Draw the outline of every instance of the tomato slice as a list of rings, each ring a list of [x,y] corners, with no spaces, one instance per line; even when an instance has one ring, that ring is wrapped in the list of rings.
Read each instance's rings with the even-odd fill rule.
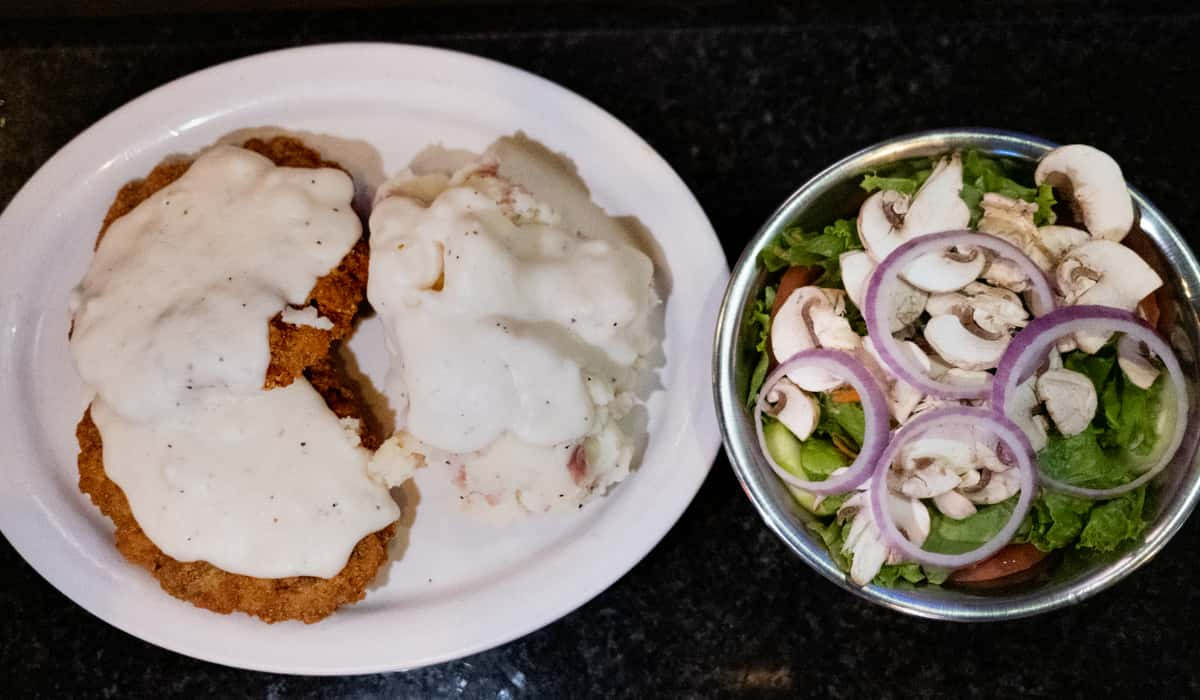
[[[1007,545],[989,558],[965,568],[954,571],[948,580],[955,583],[979,583],[1002,578],[1026,571],[1042,561],[1048,555],[1027,542]]]
[[[777,289],[771,314],[772,319],[789,296],[797,289],[811,284],[819,278],[823,271],[821,267],[815,266],[792,266],[787,269],[781,279]]]

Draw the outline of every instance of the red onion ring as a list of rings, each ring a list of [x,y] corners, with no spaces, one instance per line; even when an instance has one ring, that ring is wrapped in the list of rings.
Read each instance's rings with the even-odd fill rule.
[[[865,367],[850,354],[837,350],[811,349],[798,352],[780,365],[766,378],[755,403],[753,414],[760,450],[778,477],[787,483],[815,494],[828,495],[839,494],[853,489],[868,479],[879,455],[885,448],[889,437],[890,415],[887,402],[877,382]],[[809,481],[797,478],[779,465],[772,456],[766,444],[762,422],[762,414],[768,405],[766,397],[775,384],[790,371],[801,365],[811,366],[832,372],[844,378],[858,393],[864,410],[865,424],[864,440],[857,457],[845,472],[823,481]]]
[[[867,283],[863,315],[880,359],[895,376],[927,394],[939,398],[959,400],[984,398],[990,393],[990,385],[964,386],[939,381],[930,377],[903,352],[891,333],[888,318],[893,290],[903,270],[911,263],[923,255],[953,247],[987,249],[1000,257],[1014,261],[1031,282],[1033,295],[1031,305],[1034,316],[1042,316],[1055,308],[1054,294],[1043,272],[1018,248],[995,236],[962,230],[920,236],[899,246],[878,265]]]
[[[1181,445],[1186,428],[1189,405],[1183,372],[1177,358],[1166,342],[1146,323],[1131,313],[1111,307],[1082,305],[1061,308],[1031,322],[1014,339],[1001,359],[993,383],[992,406],[1008,414],[1007,399],[1018,384],[1032,375],[1045,359],[1051,348],[1060,337],[1080,331],[1094,331],[1098,329],[1122,333],[1144,343],[1166,368],[1176,399],[1176,415],[1173,435],[1155,465],[1130,483],[1108,489],[1091,489],[1072,485],[1049,477],[1044,472],[1040,474],[1040,482],[1051,488],[1087,499],[1109,499],[1126,493],[1148,482],[1168,466]]]
[[[1026,516],[1036,492],[1036,475],[1032,447],[1022,430],[1003,416],[989,409],[969,407],[948,407],[920,415],[898,431],[881,457],[871,479],[869,491],[872,515],[888,546],[900,552],[906,559],[925,565],[953,569],[961,568],[990,557],[1010,542]],[[995,436],[1011,457],[1020,477],[1020,495],[1010,519],[993,538],[974,550],[957,556],[925,551],[911,542],[899,530],[885,501],[888,493],[887,477],[893,463],[906,443],[933,433],[951,430],[983,429]]]

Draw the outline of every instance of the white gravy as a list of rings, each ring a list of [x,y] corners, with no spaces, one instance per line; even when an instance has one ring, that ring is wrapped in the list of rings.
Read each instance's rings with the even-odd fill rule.
[[[93,404],[92,415],[102,435],[105,471],[124,490],[138,524],[165,553],[180,561],[204,560],[226,571],[264,578],[307,575],[328,578],[340,572],[358,540],[397,519],[399,510],[385,489],[366,477],[371,453],[359,445],[358,421],[338,419],[308,382],[301,378],[288,386],[218,401],[190,413],[187,425],[155,426],[128,420],[100,400]]]
[[[369,453],[358,445],[356,427],[338,419],[305,379],[268,392],[262,388],[269,360],[268,321],[288,305],[303,306],[315,280],[334,267],[361,236],[361,226],[350,205],[354,187],[349,177],[335,169],[278,168],[264,157],[238,147],[216,147],[197,158],[184,175],[111,224],[85,277],[72,295],[73,333],[70,345],[81,376],[97,395],[92,414],[102,436],[106,473],[122,488],[140,525],[160,549],[180,561],[204,560],[230,572],[268,578],[299,575],[331,577],[343,567],[357,540],[397,519],[398,509],[384,486],[368,477]],[[320,327],[322,320],[314,312],[292,311],[290,317]]]

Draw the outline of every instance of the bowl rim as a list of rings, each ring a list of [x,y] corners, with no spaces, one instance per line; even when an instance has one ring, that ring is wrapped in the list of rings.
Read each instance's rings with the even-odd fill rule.
[[[766,220],[746,246],[732,270],[719,313],[713,349],[713,389],[725,451],[742,488],[769,529],[815,571],[852,594],[898,612],[929,619],[953,621],[995,621],[1022,618],[1073,605],[1108,588],[1152,559],[1181,527],[1200,500],[1200,474],[1193,473],[1188,483],[1179,483],[1165,510],[1143,535],[1143,542],[1114,560],[1084,575],[1008,595],[938,597],[922,595],[921,589],[888,588],[872,584],[860,588],[834,563],[825,546],[800,525],[789,494],[786,510],[771,494],[783,488],[759,453],[752,426],[738,391],[734,368],[745,310],[757,294],[761,273],[756,262],[762,249],[821,194],[872,168],[900,160],[970,147],[1024,161],[1034,160],[1059,145],[1047,139],[1018,132],[990,128],[970,127],[930,130],[901,135],[858,150],[818,172],[797,188]],[[1200,264],[1176,227],[1135,188],[1129,187],[1144,232],[1151,238],[1183,285],[1182,298],[1196,315],[1195,289],[1200,285]],[[1198,437],[1182,447],[1175,460],[1184,459],[1188,465],[1171,471],[1195,470]],[[1196,434],[1197,396],[1193,389],[1188,432]],[[1196,347],[1196,326],[1189,327],[1192,347]]]

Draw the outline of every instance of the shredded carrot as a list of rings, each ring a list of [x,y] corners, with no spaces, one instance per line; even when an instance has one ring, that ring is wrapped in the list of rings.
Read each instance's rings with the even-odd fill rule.
[[[843,454],[852,460],[857,457],[857,452],[853,450],[837,435],[832,435],[831,439],[836,449]]]
[[[861,399],[856,390],[852,387],[845,387],[834,390],[830,395],[832,401],[836,403],[860,403]]]

